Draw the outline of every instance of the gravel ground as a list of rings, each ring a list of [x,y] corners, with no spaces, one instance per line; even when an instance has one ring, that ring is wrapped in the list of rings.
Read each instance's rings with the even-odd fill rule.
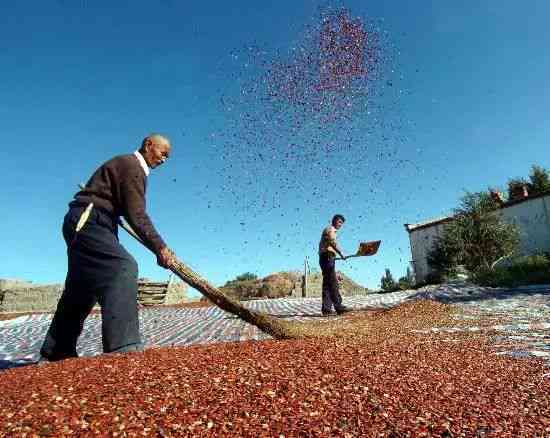
[[[150,349],[142,353],[82,358],[38,366],[34,365],[10,369],[0,373],[1,402],[0,435],[5,436],[167,436],[466,436],[524,437],[550,436],[550,383],[544,361],[537,358],[516,358],[497,354],[498,348],[484,332],[466,330],[472,321],[464,317],[463,307],[429,300],[414,300],[389,309],[355,312],[342,318],[309,319],[298,323],[316,326],[319,338],[289,341],[264,340]],[[491,319],[475,321],[480,326],[491,325]],[[444,329],[455,326],[462,330],[448,331]]]
[[[92,317],[82,344],[86,357],[55,363],[10,368],[0,373],[0,436],[300,436],[465,436],[524,437],[550,436],[550,362],[548,357],[550,332],[550,286],[505,290],[482,288],[461,284],[346,300],[348,304],[358,310],[343,317],[319,318],[317,299],[254,302],[249,305],[305,325],[317,338],[277,342],[215,308],[181,309],[145,309],[141,315],[150,348],[142,353],[96,356],[98,316]],[[42,336],[51,315],[29,315],[1,322],[0,337],[5,363],[20,364],[35,357],[36,335]],[[5,347],[11,340],[16,350]]]
[[[458,331],[479,332],[488,336],[491,343],[496,346],[499,354],[510,355],[516,357],[535,357],[542,358],[550,367],[550,286],[534,286],[511,289],[481,288],[476,286],[460,285],[446,285],[422,291],[410,299],[434,299],[440,302],[452,304],[459,307],[460,311],[456,316],[457,324],[447,327],[431,328],[423,332],[441,332],[446,333]]]

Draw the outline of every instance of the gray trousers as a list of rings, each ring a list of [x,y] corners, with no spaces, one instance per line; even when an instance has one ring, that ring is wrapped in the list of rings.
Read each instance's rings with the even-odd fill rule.
[[[339,288],[335,267],[335,256],[327,252],[319,255],[319,262],[322,273],[322,312],[331,312],[333,305],[336,311],[342,308],[342,299]]]
[[[85,206],[72,206],[64,218],[63,235],[67,245],[68,263],[68,271],[63,292],[40,352],[43,357],[50,360],[59,360],[71,357],[77,357],[76,347],[77,341],[83,329],[84,321],[96,303],[100,304],[102,319],[102,338],[104,353],[115,352],[137,351],[142,349],[139,328],[137,301],[137,285],[138,269],[136,261],[122,246],[118,240],[116,219],[105,212],[94,208],[83,228],[77,234],[75,231],[77,222]]]

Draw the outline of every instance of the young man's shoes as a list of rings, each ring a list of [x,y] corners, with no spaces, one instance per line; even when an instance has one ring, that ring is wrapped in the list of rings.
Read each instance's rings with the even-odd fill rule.
[[[336,312],[335,312],[331,310],[329,311],[322,311],[322,315],[327,317],[330,316],[336,315]]]
[[[353,309],[351,309],[347,307],[343,306],[337,309],[336,308],[336,313],[339,315],[350,312]]]

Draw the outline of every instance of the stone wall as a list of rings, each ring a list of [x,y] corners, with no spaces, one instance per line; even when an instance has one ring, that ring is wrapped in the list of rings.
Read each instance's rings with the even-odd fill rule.
[[[54,312],[63,290],[63,284],[45,285],[37,285],[21,280],[6,280],[0,279],[0,312],[6,313],[29,312]],[[140,281],[138,289],[138,297],[144,295],[142,290],[149,290],[154,289],[161,294],[155,296],[156,300],[149,299],[146,303],[140,300],[143,304],[158,304],[171,305],[181,303],[187,301],[187,287],[184,283],[175,281],[165,282],[146,282]]]
[[[63,285],[57,283],[56,285],[36,286],[30,286],[12,285],[9,289],[0,290],[0,312],[30,312],[43,311],[45,312],[54,311],[63,289]]]
[[[166,296],[164,301],[164,305],[172,305],[187,302],[188,300],[188,286],[183,282],[178,280],[174,280],[169,282]]]
[[[353,281],[345,275],[340,273],[342,280],[340,283],[339,289],[342,296],[363,295],[370,293],[368,289],[361,286]],[[316,272],[309,274],[308,279],[307,292],[306,297],[320,297],[322,294],[322,274]],[[300,286],[296,287],[292,294],[293,297],[303,297],[301,281]]]
[[[182,303],[187,301],[187,285],[180,281],[175,281],[172,276],[168,282],[155,282],[145,279],[140,279],[138,283],[138,302],[143,305],[173,305]]]

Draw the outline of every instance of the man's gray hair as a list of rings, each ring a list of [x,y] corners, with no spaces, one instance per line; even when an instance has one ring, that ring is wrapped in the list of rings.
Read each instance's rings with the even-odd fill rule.
[[[144,149],[147,142],[149,140],[160,142],[164,143],[171,144],[169,139],[165,136],[161,134],[157,133],[152,133],[150,134],[144,138],[141,144],[140,151]]]

